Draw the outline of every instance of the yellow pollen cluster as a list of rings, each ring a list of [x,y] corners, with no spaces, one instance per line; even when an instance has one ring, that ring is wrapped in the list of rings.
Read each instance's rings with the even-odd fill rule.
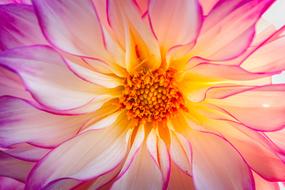
[[[137,119],[141,121],[161,121],[167,118],[172,115],[180,109],[187,110],[184,105],[184,101],[182,95],[174,84],[174,78],[175,70],[170,69],[165,72],[161,70],[150,71],[144,70],[137,72],[133,75],[128,76],[125,81],[124,86],[125,87],[122,95],[120,99],[120,103],[122,108],[126,109],[129,117]]]

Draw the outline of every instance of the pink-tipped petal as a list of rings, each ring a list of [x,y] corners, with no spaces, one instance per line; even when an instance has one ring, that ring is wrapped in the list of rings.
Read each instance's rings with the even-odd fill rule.
[[[168,190],[195,190],[195,189],[192,177],[188,174],[186,173],[179,167],[173,162],[172,161],[170,175],[170,179],[168,187]]]
[[[237,123],[224,121],[211,121],[207,124],[203,124],[212,131],[219,134],[225,137],[240,153],[252,169],[257,173],[267,180],[272,181],[281,181],[285,179],[285,166],[284,162],[280,156],[277,152],[275,147],[270,144],[268,140],[258,132],[250,129]]]
[[[142,144],[132,161],[131,164],[124,174],[116,181],[114,183],[111,189],[114,190],[128,189],[129,190],[137,190],[156,189],[158,190],[163,188],[163,176],[158,166],[149,153],[145,144]]]
[[[254,35],[255,29],[255,25],[257,21],[260,17],[263,12],[275,1],[273,0],[239,0],[241,1],[233,0],[227,0],[229,1],[220,0],[216,6],[212,10],[207,17],[206,17],[199,36],[196,45],[193,50],[192,54],[203,57],[204,58],[218,60],[223,60],[232,58],[240,54],[246,50],[250,45]]]
[[[195,40],[200,28],[202,20],[202,15],[199,4],[198,0],[179,0],[175,1],[169,0],[151,0],[149,6],[148,15],[149,13],[151,23],[156,36],[160,42],[161,46],[167,50],[172,47],[179,44],[186,44],[191,42]]]
[[[24,190],[24,188],[25,184],[18,181],[12,178],[4,177],[0,177],[0,190]]]
[[[57,115],[51,114],[41,110],[35,108],[22,100],[14,98],[4,97],[0,99],[1,104],[0,111],[0,144],[3,146],[7,146],[12,145],[17,143],[28,142],[38,144],[44,146],[55,146],[67,139],[75,135],[83,124],[87,122],[88,118],[88,115],[76,116],[71,116]]]
[[[36,165],[29,178],[27,184],[27,189],[40,189],[46,187],[49,183],[62,178],[71,178],[81,180],[91,179],[99,176],[115,168],[122,160],[124,158],[127,151],[128,140],[126,134],[127,128],[126,126],[130,127],[127,120],[122,120],[118,125],[95,131],[89,131],[78,136],[60,145],[50,153]]]
[[[285,47],[285,37],[282,37],[267,43],[261,46],[255,51],[242,63],[242,67],[252,72],[266,72],[264,73],[271,72],[279,72],[285,69],[285,65],[284,61],[285,57],[284,52],[282,51]]]
[[[33,7],[28,5],[8,4],[10,5],[1,5],[0,8],[0,50],[3,50],[20,46],[28,45],[41,44],[47,44],[46,40],[42,34],[36,17],[33,11]]]
[[[226,110],[238,120],[247,126],[253,129],[261,131],[271,131],[280,129],[285,126],[285,105],[284,101],[285,91],[285,85],[282,84],[278,85],[270,85],[258,87],[247,89],[238,93],[235,93],[222,99],[217,99],[213,100],[213,103]]]
[[[1,151],[0,154],[0,168],[1,168],[0,172],[0,176],[3,176],[12,178],[20,181],[25,182],[29,173],[34,165],[34,163],[33,162],[29,162],[17,159]]]
[[[102,29],[96,12],[91,0],[80,0],[75,2],[71,1],[43,0],[34,0],[33,2],[40,24],[45,35],[50,42],[59,48],[67,52],[83,56],[87,56],[101,58],[106,58],[107,56],[104,45],[104,38],[102,33]]]
[[[100,107],[105,101],[109,100],[111,95],[98,96],[99,87],[84,81],[79,78],[68,69],[63,59],[52,49],[46,46],[28,46],[30,47],[16,48],[2,52],[0,58],[0,64],[11,69],[20,75],[25,84],[27,89],[31,92],[36,100],[50,109],[61,110],[66,110],[78,108],[90,103],[93,110],[94,111]],[[89,103],[93,100],[96,100],[96,102]],[[104,102],[100,102],[101,99]]]
[[[228,142],[221,138],[213,134],[196,132],[191,135],[191,142],[193,153],[192,167],[193,169],[193,178],[195,186],[197,190],[213,189],[226,190],[243,190],[245,189],[250,190],[254,190],[254,183],[251,172],[247,165],[239,154]]]

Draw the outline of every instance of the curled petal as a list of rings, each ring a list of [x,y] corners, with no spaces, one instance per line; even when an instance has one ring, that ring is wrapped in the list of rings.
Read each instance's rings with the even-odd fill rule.
[[[3,50],[20,46],[28,45],[41,44],[47,44],[47,43],[41,31],[35,14],[32,6],[27,5],[11,4],[6,5],[1,5],[0,8],[0,50]]]

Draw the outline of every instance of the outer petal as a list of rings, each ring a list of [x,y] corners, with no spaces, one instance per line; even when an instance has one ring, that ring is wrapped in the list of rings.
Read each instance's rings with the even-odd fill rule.
[[[22,183],[14,179],[6,177],[0,177],[0,190],[23,190],[24,188],[24,183]]]
[[[0,50],[3,50],[20,46],[26,45],[41,44],[45,44],[47,43],[39,27],[37,19],[33,11],[33,7],[28,5],[7,4],[9,5],[1,5],[0,8]]]
[[[115,126],[108,127],[108,128],[96,131],[90,131],[80,135],[64,143],[55,149],[36,165],[27,182],[27,189],[40,189],[45,187],[54,180],[65,178],[72,178],[82,180],[93,178],[101,175],[107,172],[117,166],[125,156],[127,150],[128,140],[126,136],[127,127],[130,127],[127,120],[123,120]]]
[[[179,0],[175,1],[169,0],[151,0],[150,3],[148,12],[149,14],[153,29],[162,47],[167,49],[171,47],[182,44],[186,44],[191,42],[195,40],[197,35],[200,28],[201,23],[202,15],[198,0]]]
[[[250,128],[255,129],[261,131],[271,131],[280,129],[285,126],[285,106],[284,102],[285,92],[285,85],[271,85],[247,89],[239,93],[234,94],[229,96],[222,99],[217,99],[213,100],[213,103],[226,110],[238,120]]]
[[[244,190],[242,189],[253,190],[254,188],[254,184],[250,170],[242,158],[238,153],[228,142],[217,136],[212,134],[202,133],[198,132],[191,135],[191,142],[193,153],[193,178],[195,186],[197,190],[213,189],[226,190]]]
[[[65,64],[63,59],[54,51],[50,48],[45,46],[32,46],[30,47],[18,48],[2,52],[0,56],[0,64],[13,70],[19,74],[23,80],[28,90],[32,93],[34,98],[51,109],[61,110],[65,110],[77,108],[86,104],[97,98],[106,101],[110,99],[110,95],[104,96],[96,96],[100,89],[96,86],[79,79],[76,75],[69,71]],[[97,99],[97,102],[93,102],[93,111],[99,108],[104,102],[99,102]],[[99,104],[98,106],[94,105],[95,103]]]
[[[255,24],[261,15],[275,0],[242,0],[238,1],[236,0],[232,0],[226,1],[220,0],[218,4],[213,9],[206,18],[201,30],[197,43],[191,53],[193,55],[197,55],[205,58],[218,60],[222,60],[232,58],[238,55],[246,50],[249,46],[252,40],[254,33],[255,28]]]
[[[0,144],[3,146],[7,146],[18,143],[24,142],[28,142],[42,145],[43,146],[53,146],[57,145],[67,139],[71,137],[77,133],[82,125],[87,122],[88,116],[68,116],[56,115],[45,112],[37,109],[33,107],[27,103],[21,100],[14,98],[3,97],[0,100],[1,105],[0,110],[0,121],[1,125],[0,130]]]
[[[86,56],[105,58],[107,56],[104,45],[104,39],[102,33],[102,29],[96,13],[91,0],[68,1],[46,0],[34,0],[33,3],[41,26],[44,33],[49,41],[53,44],[61,49],[74,54]]]
[[[284,62],[285,56],[282,50],[285,48],[285,37],[280,37],[280,38],[265,44],[261,46],[254,52],[242,63],[242,67],[252,72],[276,72],[281,71],[285,69],[285,64]]]
[[[232,122],[220,121],[215,121],[213,120],[208,122],[206,120],[203,125],[211,131],[223,136],[237,149],[249,165],[253,170],[264,178],[270,181],[280,181],[284,180],[285,176],[285,166],[284,162],[280,156],[277,152],[275,147],[274,147],[259,133],[241,125],[237,123]]]
[[[19,160],[1,151],[0,154],[0,168],[1,168],[0,172],[0,176],[4,176],[16,179],[16,180],[23,181],[23,183],[26,179],[28,174],[34,165],[34,163],[21,160]]]

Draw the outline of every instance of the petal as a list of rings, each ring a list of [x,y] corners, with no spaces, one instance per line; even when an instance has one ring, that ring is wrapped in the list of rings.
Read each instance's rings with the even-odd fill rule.
[[[0,190],[24,190],[24,183],[22,183],[12,178],[4,177],[0,177]]]
[[[40,162],[36,165],[27,182],[27,189],[40,189],[45,187],[52,182],[58,179],[65,178],[71,178],[80,180],[84,180],[97,177],[113,169],[121,162],[125,155],[127,150],[128,140],[126,134],[128,127],[132,127],[133,123],[129,124],[128,120],[124,120],[116,125],[103,129],[95,131],[89,131],[78,136],[60,145],[50,153]]]
[[[114,190],[119,190],[123,189],[134,190],[157,189],[162,189],[163,187],[163,177],[159,168],[155,161],[154,161],[149,153],[145,144],[143,144],[139,149],[135,156],[134,157],[130,166],[124,174],[116,181],[114,183],[111,189]]]
[[[192,175],[191,160],[191,148],[189,142],[184,139],[184,137],[178,137],[179,134],[172,133],[171,135],[170,154],[172,160],[174,165],[179,167],[179,170],[183,171],[185,174]]]
[[[65,190],[70,190],[76,187],[80,182],[79,180],[69,179],[61,179],[57,181],[53,181],[55,182],[49,184],[45,189],[46,190],[58,190],[56,189]]]
[[[44,157],[50,150],[50,149],[43,148],[31,145],[32,144],[23,143],[22,144],[18,144],[14,145],[11,147],[7,148],[4,152],[10,155],[19,159],[30,161],[37,161]]]
[[[33,3],[41,26],[43,31],[50,43],[65,51],[75,54],[83,56],[88,56],[100,58],[105,58],[107,57],[104,45],[104,40],[101,26],[94,7],[91,0],[81,0],[77,2],[70,1],[44,0],[34,0]]]
[[[21,160],[19,160],[3,152],[0,152],[0,168],[1,168],[0,172],[0,176],[10,177],[11,178],[21,181],[25,181],[30,171],[34,165],[34,163]]]
[[[96,98],[100,100],[104,99],[106,101],[110,99],[110,95],[99,96],[100,89],[98,86],[85,82],[68,70],[63,59],[52,49],[46,46],[31,46],[29,47],[18,48],[2,52],[0,56],[0,64],[11,69],[20,75],[24,82],[28,90],[32,93],[34,98],[42,104],[51,109],[60,110],[65,110],[77,108],[87,104]],[[94,105],[92,110],[94,111],[100,107],[103,103],[97,101],[98,106]]]
[[[193,169],[193,178],[195,186],[197,190],[213,189],[226,190],[232,189],[233,190],[254,189],[254,184],[250,170],[242,158],[239,154],[228,142],[217,136],[212,134],[206,133],[196,132],[191,135],[191,142],[193,153],[192,167]]]
[[[168,49],[176,45],[185,44],[189,43],[195,40],[200,28],[202,20],[202,15],[198,0],[179,0],[175,1],[167,0],[151,0],[148,11],[154,32],[160,43],[162,47]]]
[[[285,57],[283,51],[281,50],[285,48],[285,37],[282,37],[267,43],[261,46],[255,51],[242,63],[242,67],[252,72],[279,72],[285,69],[285,65],[284,61]]]
[[[220,0],[215,6],[206,18],[203,25],[198,39],[196,45],[190,54],[200,56],[204,58],[218,60],[223,60],[235,57],[245,51],[249,46],[253,38],[255,30],[255,24],[260,17],[263,12],[275,1],[273,0],[261,0],[257,1],[253,0],[243,0],[239,1],[233,0],[226,1]]]
[[[1,5],[0,8],[0,50],[3,50],[20,46],[38,44],[47,44],[47,43],[42,33],[38,24],[37,19],[33,11],[33,7],[28,5],[9,4],[7,5]]]
[[[277,153],[276,149],[270,144],[268,140],[259,133],[237,123],[232,122],[218,121],[211,121],[209,122],[204,122],[204,126],[206,125],[211,131],[223,136],[237,149],[249,165],[253,170],[264,178],[270,181],[280,181],[284,180],[285,176],[285,166],[284,162],[281,158]]]
[[[253,175],[254,177],[256,190],[280,190],[278,184],[279,183],[275,183],[268,181],[265,180],[257,174],[253,173],[255,175]]]
[[[124,48],[126,52],[125,57],[126,67],[129,72],[132,72],[136,69],[143,64],[152,69],[156,69],[160,66],[161,62],[161,58],[159,45],[153,33],[149,24],[144,20],[142,18],[137,7],[135,5],[133,1],[128,0],[126,1],[120,1],[120,4],[116,1],[108,1],[108,5],[107,7],[109,24],[116,35],[116,38],[119,42]]]
[[[168,188],[168,190],[180,190],[178,189],[185,190],[183,189],[191,190],[195,190],[195,189],[192,177],[182,171],[176,164],[172,162],[171,167],[171,171],[170,180]]]
[[[206,15],[211,11],[214,6],[219,0],[199,0],[200,3],[203,10],[203,14]]]
[[[285,127],[284,129],[276,131],[270,132],[266,132],[265,135],[275,144],[281,149],[282,149],[282,152],[283,150],[285,154],[285,143],[284,139],[285,135]]]
[[[239,93],[237,93],[221,99],[209,100],[211,102],[230,113],[233,117],[247,126],[253,129],[261,131],[271,131],[280,129],[285,126],[285,105],[283,100],[285,96],[285,85],[279,84],[281,85],[270,85],[258,87],[247,89]]]
[[[87,122],[88,116],[72,116],[56,115],[45,112],[37,109],[33,107],[27,103],[21,100],[14,98],[4,97],[0,99],[1,105],[0,110],[0,121],[1,125],[0,130],[0,144],[3,146],[7,146],[18,143],[24,142],[28,142],[41,145],[42,146],[55,146],[73,136],[77,133],[82,125]]]

